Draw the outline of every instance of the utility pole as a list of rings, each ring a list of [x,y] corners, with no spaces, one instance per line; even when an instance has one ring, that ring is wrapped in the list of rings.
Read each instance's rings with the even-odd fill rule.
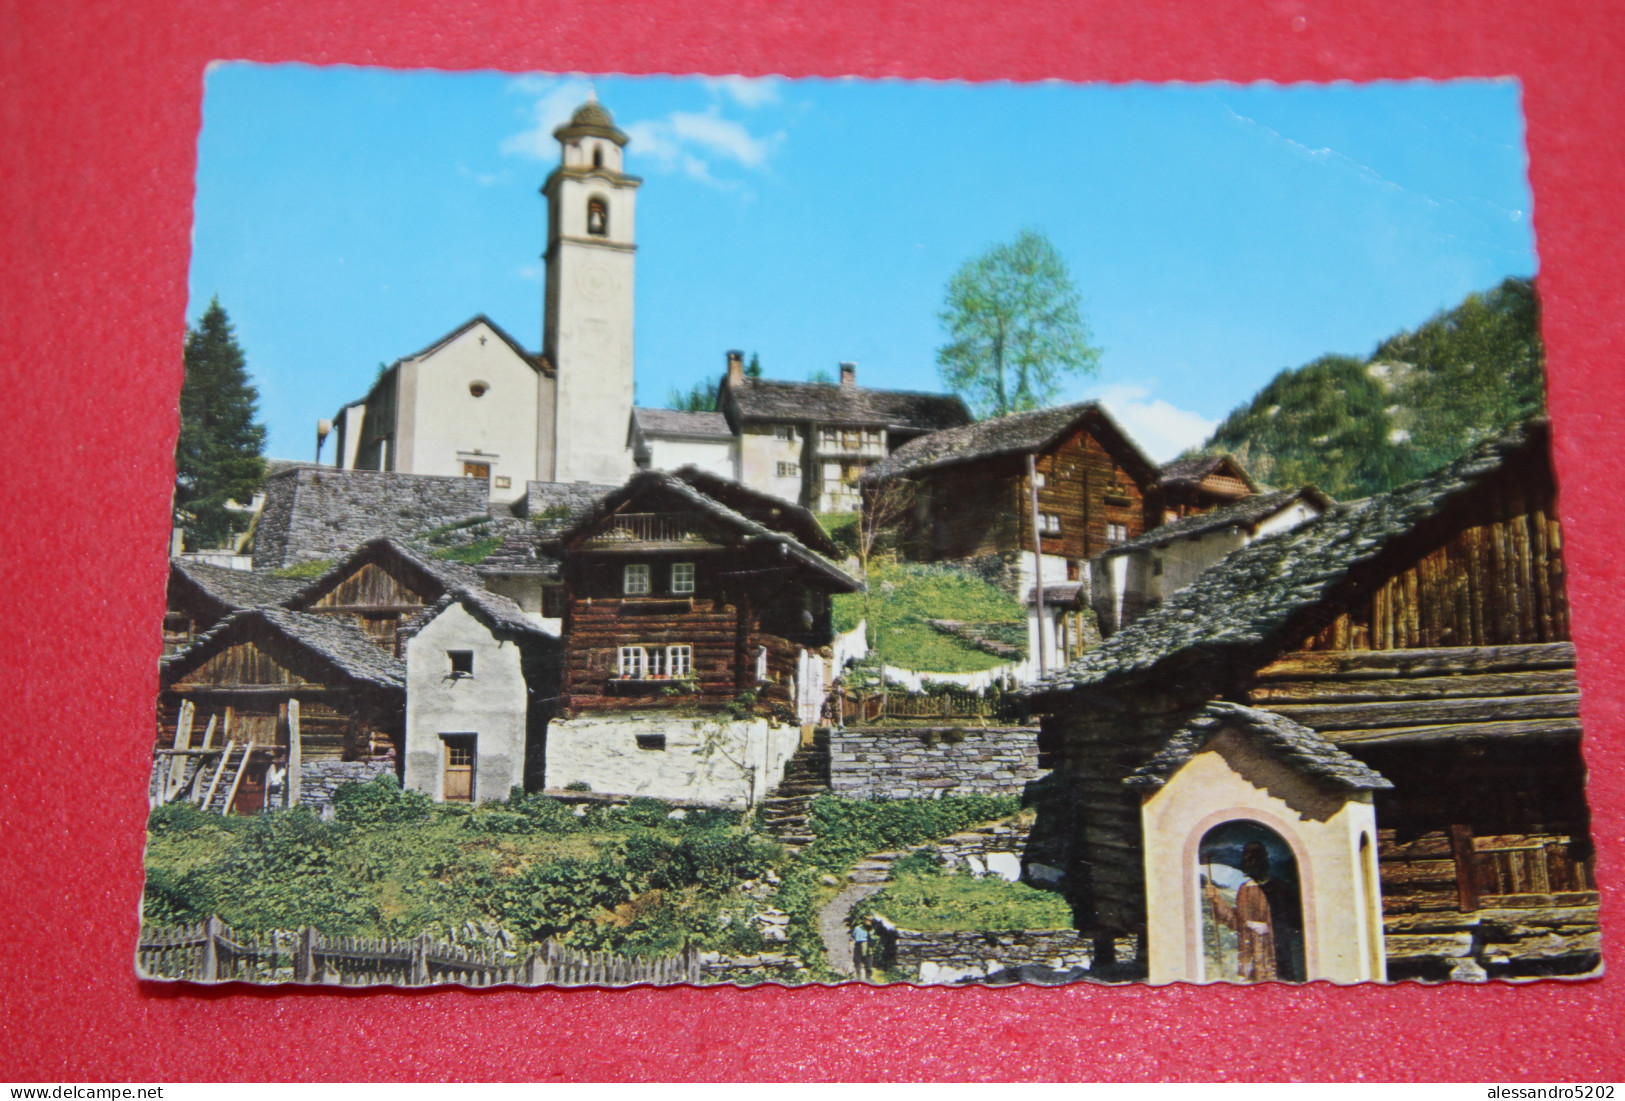
[[[1039,677],[1043,677],[1047,671],[1044,653],[1045,617],[1044,586],[1042,575],[1041,531],[1038,490],[1034,455],[1029,452],[1026,457],[1026,467],[1029,490],[1030,516],[1033,541],[1035,569],[1036,647]]]

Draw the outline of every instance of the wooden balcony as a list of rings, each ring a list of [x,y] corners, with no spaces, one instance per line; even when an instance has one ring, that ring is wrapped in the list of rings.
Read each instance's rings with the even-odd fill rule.
[[[690,513],[621,513],[612,518],[605,527],[583,543],[584,547],[594,549],[643,549],[654,546],[704,547],[720,545],[703,519]]]

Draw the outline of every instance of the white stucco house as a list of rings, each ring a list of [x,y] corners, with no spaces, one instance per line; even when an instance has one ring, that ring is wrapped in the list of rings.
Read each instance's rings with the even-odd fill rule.
[[[556,682],[559,640],[543,628],[538,615],[526,613],[506,597],[472,586],[458,586],[427,608],[400,631],[407,683],[403,787],[430,795],[438,802],[475,802],[506,799],[512,788],[539,780],[552,684]]]
[[[1176,593],[1191,585],[1202,573],[1249,543],[1276,533],[1290,530],[1322,514],[1332,500],[1312,485],[1297,489],[1254,494],[1234,503],[1169,522],[1100,555],[1091,562],[1091,586],[1080,595],[1093,606],[1101,633],[1108,637]]]

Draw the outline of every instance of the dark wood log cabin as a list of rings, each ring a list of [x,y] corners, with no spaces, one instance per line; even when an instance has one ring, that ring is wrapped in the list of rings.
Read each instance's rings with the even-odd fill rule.
[[[1162,465],[1158,473],[1158,485],[1160,493],[1161,516],[1157,523],[1167,523],[1227,506],[1258,492],[1258,486],[1239,461],[1229,454],[1201,455],[1179,459]]]
[[[863,482],[870,510],[906,512],[898,521],[900,550],[919,561],[954,561],[1031,553],[1034,548],[1026,460],[1032,456],[1039,481],[1038,502],[1043,556],[1065,559],[1067,580],[1083,580],[1084,561],[1161,523],[1159,471],[1099,405],[1086,403],[1003,417],[938,432],[911,441],[865,475]],[[887,496],[910,497],[906,511]]]
[[[164,655],[169,656],[188,646],[197,637],[234,612],[252,608],[280,606],[303,587],[304,582],[279,578],[265,571],[242,571],[177,558],[172,560],[167,584],[164,629]]]
[[[334,777],[366,778],[400,761],[404,728],[405,666],[347,618],[264,608],[234,613],[161,665],[156,737],[159,783],[174,779],[173,794],[241,814],[265,809],[267,770],[289,766],[290,701],[298,701],[300,779],[326,773]],[[183,704],[191,704],[190,728],[182,721]]]
[[[343,561],[303,587],[284,603],[294,611],[351,619],[385,651],[399,658],[402,653],[397,635],[403,623],[439,600],[454,586],[482,588],[477,572],[458,563],[430,558],[387,536],[366,542]]]
[[[1561,535],[1545,422],[1534,422],[1498,438],[1428,478],[1368,500],[1337,505],[1295,530],[1252,543],[1032,692],[1033,707],[1042,713],[1042,762],[1053,769],[1039,861],[1067,868],[1080,924],[1106,937],[1144,931],[1146,920],[1139,798],[1123,784],[1210,700],[1226,700],[1288,716],[1382,774],[1395,785],[1375,798],[1388,977],[1484,977],[1587,972],[1599,963],[1597,909]]]
[[[828,550],[828,540],[812,516],[799,506],[731,484],[720,487],[687,472],[729,500],[734,508],[700,491],[681,475],[645,471],[634,476],[564,537],[559,551],[565,589],[563,717],[600,712],[727,707],[743,693],[754,692],[763,710],[788,711],[792,706],[800,649],[817,650],[833,641],[829,600],[834,593],[855,591],[860,584],[804,540]]]

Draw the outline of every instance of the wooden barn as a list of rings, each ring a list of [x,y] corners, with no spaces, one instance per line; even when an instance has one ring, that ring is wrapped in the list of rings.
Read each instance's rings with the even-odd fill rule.
[[[281,606],[303,586],[301,581],[278,578],[268,572],[236,570],[177,558],[171,561],[166,593],[166,610],[164,624],[164,656],[169,656],[190,645],[192,641],[234,612],[255,608]]]
[[[1099,553],[1138,536],[1161,521],[1158,469],[1098,404],[1086,403],[1003,417],[933,433],[906,444],[863,476],[867,506],[883,523],[896,514],[900,552],[917,561],[964,561],[998,557],[1020,572],[1019,593],[1031,587],[1034,538],[1028,463],[1031,459],[1037,480],[1038,527],[1046,581],[1087,581],[1085,562]]]
[[[1234,455],[1201,455],[1175,460],[1162,466],[1157,474],[1161,509],[1161,524],[1226,506],[1259,492],[1259,488]]]
[[[457,586],[481,588],[480,576],[471,568],[455,562],[431,558],[392,538],[377,538],[362,545],[340,563],[308,583],[286,600],[284,607],[304,613],[354,620],[381,649],[397,657],[403,656],[398,633],[405,622],[425,610]]]
[[[255,813],[269,806],[323,803],[337,783],[395,770],[402,751],[406,678],[404,665],[347,617],[262,608],[234,613],[161,665],[153,801],[187,799],[224,812]]]
[[[693,471],[678,474],[640,472],[564,536],[558,552],[567,600],[564,622],[564,671],[560,702],[564,716],[672,709],[722,709],[749,691],[765,709],[793,710],[805,652],[828,646],[833,639],[830,611],[831,594],[858,590],[860,584],[827,557],[828,539],[810,513],[781,499]]]
[[[1065,869],[1080,923],[1103,939],[1137,934],[1154,979],[1214,978],[1203,953],[1236,935],[1199,929],[1201,913],[1230,916],[1241,907],[1219,892],[1295,879],[1301,925],[1293,934],[1323,961],[1305,977],[1466,978],[1588,973],[1600,964],[1597,910],[1560,525],[1545,422],[1534,422],[1493,440],[1426,479],[1366,500],[1334,505],[1316,519],[1246,546],[1030,693],[1042,715],[1042,763],[1056,770],[1045,798],[1042,862]],[[1375,965],[1311,927],[1310,914],[1326,914],[1327,892],[1350,905],[1378,906],[1383,932]],[[1164,797],[1130,778],[1170,746],[1198,736],[1201,743],[1181,766],[1209,779]],[[1311,764],[1335,750],[1391,784],[1335,792]],[[1312,870],[1316,849],[1306,838],[1336,813],[1351,823],[1332,864]],[[1170,859],[1178,865],[1162,888],[1152,866]],[[1240,709],[1214,717],[1216,701]],[[1361,827],[1367,801],[1375,823]]]

